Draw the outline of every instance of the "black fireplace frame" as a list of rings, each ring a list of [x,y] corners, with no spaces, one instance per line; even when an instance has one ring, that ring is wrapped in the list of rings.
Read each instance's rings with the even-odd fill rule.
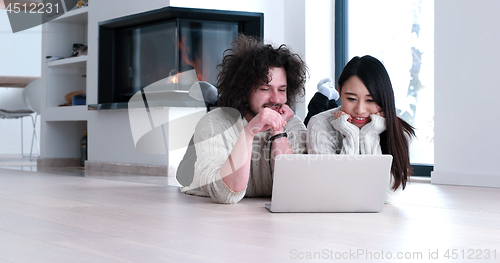
[[[264,24],[264,13],[206,9],[188,8],[173,7],[169,6],[164,8],[149,11],[100,22],[98,24],[99,28],[98,53],[98,105],[89,105],[89,109],[108,109],[127,108],[127,102],[117,100],[116,83],[116,71],[117,33],[123,29],[181,18],[186,19],[213,21],[225,21],[238,23],[238,32],[246,35],[258,37],[263,40]]]

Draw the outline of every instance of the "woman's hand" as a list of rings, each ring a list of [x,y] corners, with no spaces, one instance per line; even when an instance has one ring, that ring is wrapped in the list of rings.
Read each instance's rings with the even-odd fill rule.
[[[352,116],[343,111],[336,111],[335,113],[334,111],[334,116],[335,120],[339,118],[340,116],[344,115],[348,115],[347,121],[350,123],[352,123]]]
[[[376,113],[375,114],[382,117],[386,117],[384,115],[384,113],[382,110]]]

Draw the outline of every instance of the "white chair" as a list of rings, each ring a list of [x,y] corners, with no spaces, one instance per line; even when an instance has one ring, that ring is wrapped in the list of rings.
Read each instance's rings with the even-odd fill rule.
[[[37,87],[41,81],[38,79],[28,84],[25,89],[19,88],[9,88],[1,89],[0,94],[0,119],[21,119],[21,153],[23,157],[29,157],[24,155],[24,147],[23,124],[22,118],[29,116],[31,117],[33,126],[33,134],[29,158],[33,157],[33,144],[36,139],[36,144],[38,151],[38,155],[40,152],[38,146],[38,140],[36,137],[36,120],[41,104],[40,97],[38,94],[38,105],[33,98],[36,98],[35,90],[41,90]],[[30,106],[25,102],[29,102]],[[33,117],[33,113],[35,113],[35,117]]]

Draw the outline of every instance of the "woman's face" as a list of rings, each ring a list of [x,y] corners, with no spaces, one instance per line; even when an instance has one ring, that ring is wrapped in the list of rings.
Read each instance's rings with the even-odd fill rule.
[[[370,115],[379,113],[380,112],[383,116],[382,109],[373,99],[371,95],[366,87],[360,79],[356,76],[352,76],[345,82],[342,88],[340,96],[341,100],[341,110],[351,116],[351,123],[361,129],[365,125],[371,121]]]

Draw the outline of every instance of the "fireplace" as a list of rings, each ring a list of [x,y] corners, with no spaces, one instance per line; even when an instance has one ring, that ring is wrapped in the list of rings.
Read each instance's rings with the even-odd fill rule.
[[[127,103],[132,96],[149,85],[165,78],[194,69],[198,80],[215,84],[217,75],[217,66],[222,60],[224,50],[228,49],[239,33],[263,38],[263,13],[257,13],[200,9],[169,7],[110,20],[99,23],[98,100],[98,109],[127,108]],[[187,93],[186,87],[172,86],[174,90],[181,89]],[[175,101],[182,104],[183,100],[176,97]]]

